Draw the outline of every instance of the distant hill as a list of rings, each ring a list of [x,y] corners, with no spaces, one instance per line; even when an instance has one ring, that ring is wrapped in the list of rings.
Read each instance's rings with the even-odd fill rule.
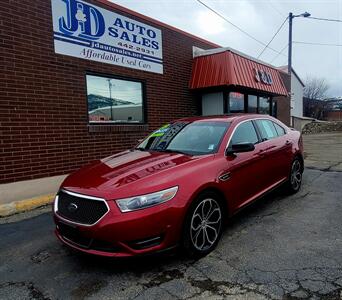
[[[134,105],[136,104],[132,102],[119,99],[116,99],[112,98],[112,101],[109,97],[105,97],[100,95],[91,94],[89,95],[88,96],[88,110],[91,111],[98,108],[105,107],[112,105],[114,106],[125,105]]]

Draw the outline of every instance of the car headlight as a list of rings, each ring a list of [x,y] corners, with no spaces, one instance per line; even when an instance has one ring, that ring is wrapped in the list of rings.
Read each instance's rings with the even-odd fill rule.
[[[176,194],[178,190],[178,186],[175,186],[175,187],[149,194],[122,199],[116,200],[116,202],[121,211],[122,212],[126,212],[133,211],[153,206],[171,200]]]

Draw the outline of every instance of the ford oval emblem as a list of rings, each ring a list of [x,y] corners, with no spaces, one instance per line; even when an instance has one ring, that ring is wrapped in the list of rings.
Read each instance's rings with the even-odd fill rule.
[[[67,208],[69,212],[73,213],[77,211],[78,207],[75,203],[70,203]]]

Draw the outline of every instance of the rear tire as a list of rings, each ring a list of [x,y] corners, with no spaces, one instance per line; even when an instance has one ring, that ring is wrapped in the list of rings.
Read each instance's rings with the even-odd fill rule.
[[[300,189],[302,181],[302,177],[303,169],[302,161],[297,157],[293,160],[291,167],[289,178],[288,180],[286,189],[288,194],[293,194],[297,193]]]
[[[224,213],[220,199],[216,193],[207,191],[201,194],[192,204],[187,214],[183,230],[183,236],[182,238],[183,246],[188,256],[198,258],[206,255],[216,248],[222,233],[223,221]]]

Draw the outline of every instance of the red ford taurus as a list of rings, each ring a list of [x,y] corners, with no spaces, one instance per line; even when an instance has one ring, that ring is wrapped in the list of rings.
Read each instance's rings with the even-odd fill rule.
[[[280,185],[285,184],[289,193],[295,193],[300,189],[303,169],[303,147],[300,133],[289,128],[279,121],[269,116],[259,115],[231,115],[233,116],[189,118],[176,121],[166,125],[151,134],[135,148],[94,162],[80,169],[66,178],[57,194],[54,204],[54,218],[56,225],[56,235],[64,244],[81,251],[97,255],[122,257],[162,251],[181,245],[188,254],[200,256],[211,252],[218,243],[222,230],[224,219],[231,216],[248,204]]]

